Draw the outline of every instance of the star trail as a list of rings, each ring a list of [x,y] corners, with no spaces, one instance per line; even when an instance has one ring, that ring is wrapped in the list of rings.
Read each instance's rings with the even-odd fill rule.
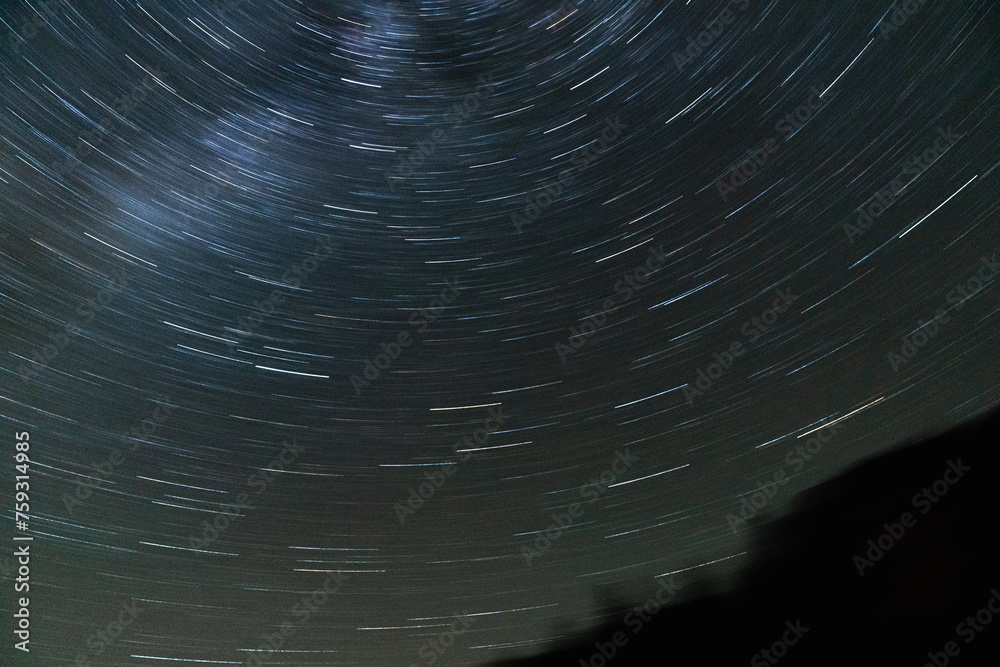
[[[995,3],[642,0],[189,0],[17,1],[0,6],[0,353],[0,416],[11,457],[17,431],[30,434],[29,526],[15,523],[13,457],[4,478],[6,536],[31,535],[30,654],[15,649],[8,629],[0,655],[52,665],[470,665],[538,653],[594,622],[601,589],[645,600],[668,573],[695,571],[722,579],[741,565],[748,538],[725,518],[778,469],[791,479],[773,506],[914,434],[955,425],[998,403],[997,367],[1000,62],[1000,10]],[[826,433],[822,449],[789,468],[788,454]],[[14,587],[16,558],[3,547],[4,588]],[[17,609],[5,591],[4,623]]]

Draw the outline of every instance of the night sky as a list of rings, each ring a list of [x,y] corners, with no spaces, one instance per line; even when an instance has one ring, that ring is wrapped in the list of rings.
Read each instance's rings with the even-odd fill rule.
[[[666,574],[686,569],[719,578],[738,566],[749,536],[726,518],[778,470],[792,477],[766,509],[907,437],[957,424],[998,403],[997,345],[1000,145],[1000,7],[988,0],[956,2],[542,0],[10,2],[0,5],[0,353],[0,403],[6,456],[15,454],[15,432],[30,432],[30,519],[26,530],[15,528],[13,458],[4,470],[4,642],[0,652],[25,664],[161,665],[174,664],[394,665],[479,663],[536,652],[596,621],[600,591],[646,599]],[[14,534],[31,535],[31,653],[12,649]],[[801,454],[812,431],[837,422],[819,452]],[[439,652],[428,644],[455,627],[454,645]]]

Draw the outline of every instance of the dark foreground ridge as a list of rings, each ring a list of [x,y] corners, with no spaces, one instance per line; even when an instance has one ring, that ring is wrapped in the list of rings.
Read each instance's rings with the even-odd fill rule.
[[[1000,665],[1000,573],[1000,541],[997,537],[1000,490],[997,462],[1000,410],[983,418],[860,464],[848,472],[798,496],[792,513],[757,528],[756,545],[736,591],[675,602],[652,616],[639,633],[624,622],[629,609],[611,611],[608,623],[570,645],[536,657],[492,663],[498,667],[533,666],[595,667],[637,665],[775,665],[844,666],[859,665],[961,667]]]

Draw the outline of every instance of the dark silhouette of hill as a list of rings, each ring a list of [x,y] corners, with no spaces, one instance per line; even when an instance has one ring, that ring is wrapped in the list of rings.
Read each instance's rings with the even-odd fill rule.
[[[609,621],[586,636],[541,656],[493,663],[498,666],[709,665],[856,665],[969,666],[1000,665],[1000,591],[998,521],[1000,483],[997,452],[1000,410],[982,418],[864,462],[842,475],[800,494],[787,515],[757,527],[749,562],[735,590],[679,599],[654,615],[636,632],[636,616],[623,607],[606,614]],[[685,593],[698,585],[685,579]],[[702,582],[702,589],[710,590],[711,582]]]

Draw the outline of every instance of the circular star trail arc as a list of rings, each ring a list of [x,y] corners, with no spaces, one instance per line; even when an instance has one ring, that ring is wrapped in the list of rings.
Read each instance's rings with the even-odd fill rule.
[[[8,431],[31,432],[34,651],[48,662],[256,664],[422,664],[430,650],[441,664],[467,664],[542,650],[592,614],[596,586],[645,600],[661,574],[695,568],[718,573],[739,562],[746,542],[725,520],[814,430],[837,423],[831,442],[794,471],[790,488],[801,490],[917,431],[957,423],[996,402],[994,353],[997,306],[998,12],[993,2],[937,3],[654,2],[274,1],[76,3],[6,3],[0,12],[3,361],[0,406]],[[439,654],[427,643],[455,625],[455,644]],[[126,607],[122,630],[100,638]]]

